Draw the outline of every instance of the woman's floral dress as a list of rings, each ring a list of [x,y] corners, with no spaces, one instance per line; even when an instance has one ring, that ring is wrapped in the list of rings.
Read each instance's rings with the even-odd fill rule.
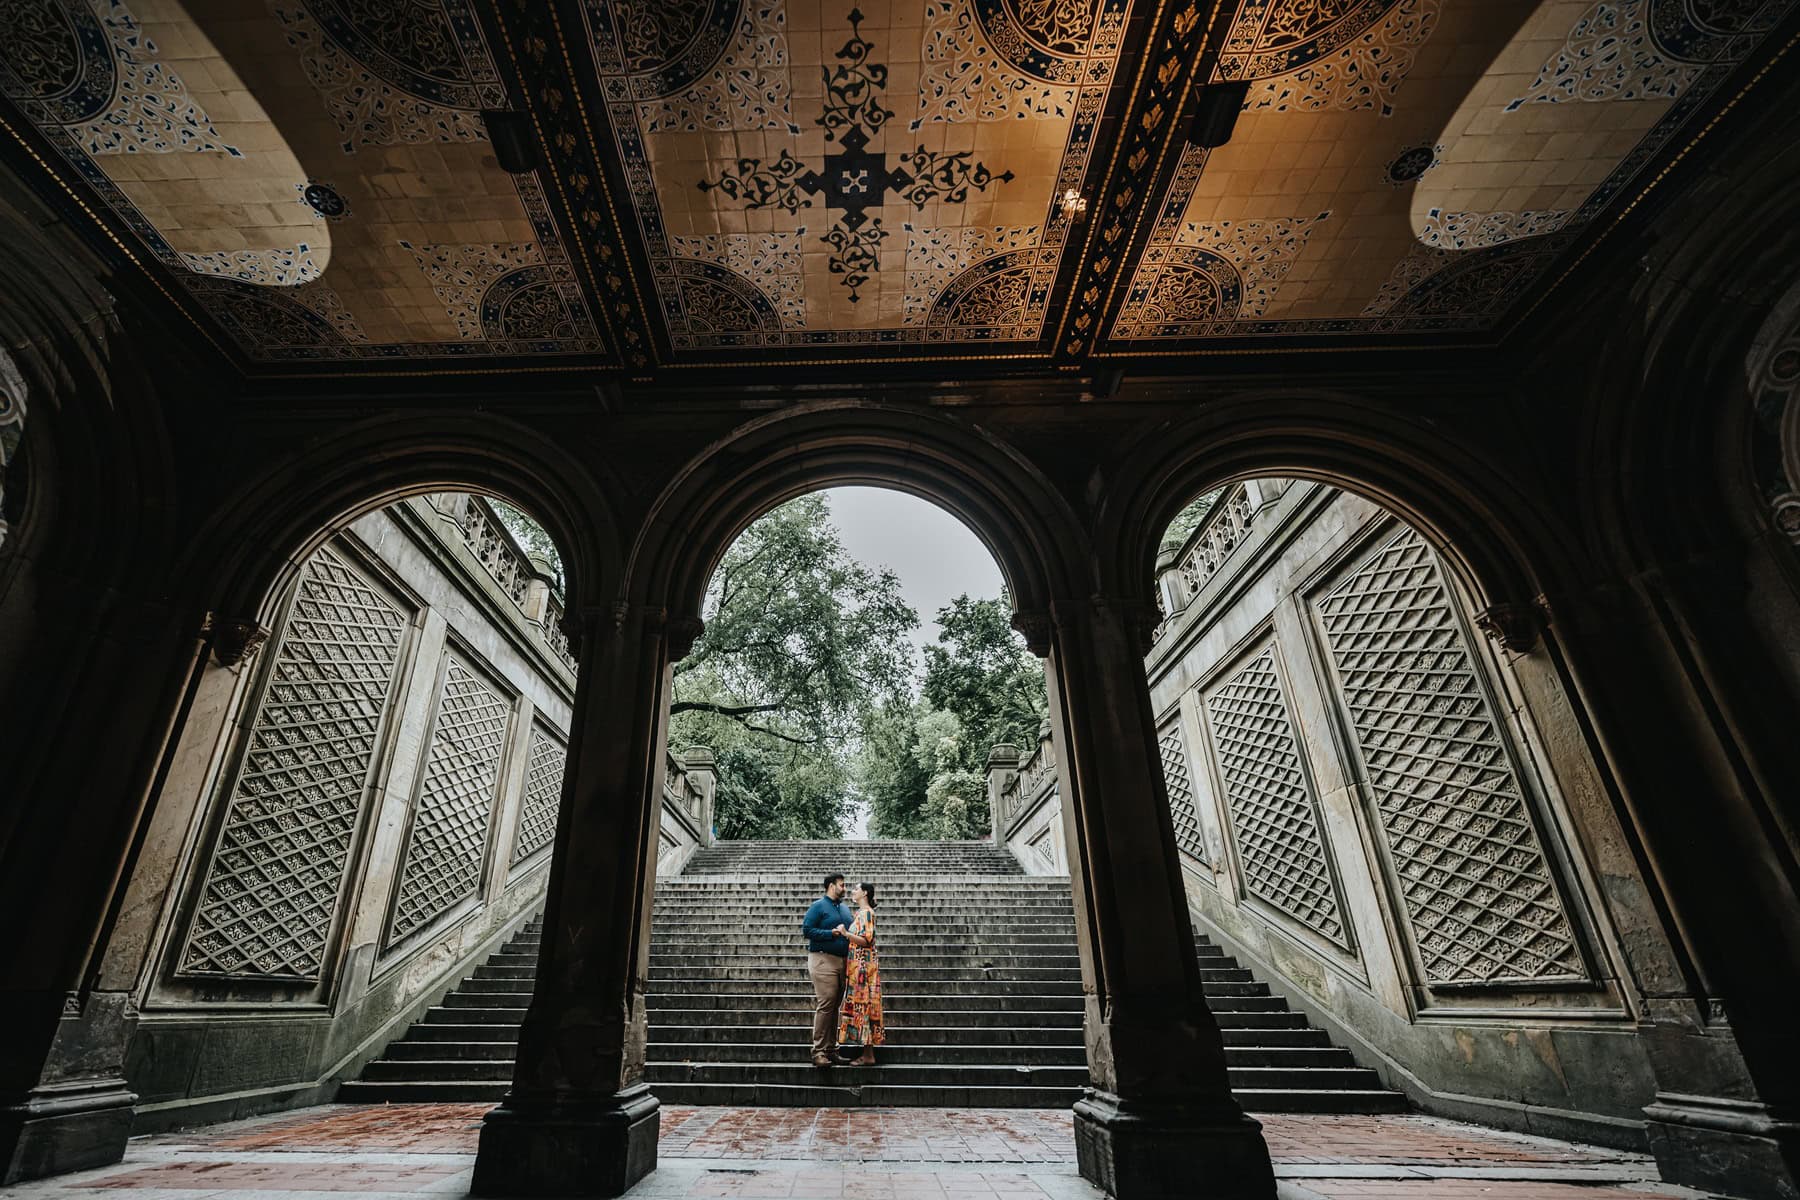
[[[855,937],[868,939],[870,943],[866,948],[853,946],[849,957],[846,988],[840,1011],[837,1041],[842,1046],[874,1047],[884,1044],[882,996],[878,957],[875,945],[875,920],[873,910],[863,909],[858,914],[850,930]]]

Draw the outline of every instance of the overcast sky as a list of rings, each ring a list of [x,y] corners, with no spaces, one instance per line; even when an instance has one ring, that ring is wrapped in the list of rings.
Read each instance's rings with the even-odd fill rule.
[[[918,612],[922,624],[914,640],[919,647],[937,641],[938,631],[934,614],[963,592],[978,597],[998,597],[1004,578],[986,546],[958,519],[932,503],[901,492],[871,487],[844,487],[827,491],[833,521],[850,556],[872,566],[887,566],[897,574],[905,600]]]

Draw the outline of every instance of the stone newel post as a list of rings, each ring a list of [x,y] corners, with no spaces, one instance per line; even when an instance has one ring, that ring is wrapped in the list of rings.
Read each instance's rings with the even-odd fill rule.
[[[713,750],[705,747],[689,747],[682,756],[684,772],[699,801],[699,809],[696,820],[699,829],[700,845],[704,847],[714,845],[714,832],[715,796],[717,783],[716,762]]]
[[[990,748],[986,763],[987,781],[987,796],[990,812],[993,842],[996,848],[1004,848],[1007,840],[1007,817],[1003,811],[1002,798],[1008,788],[1016,777],[1020,759],[1019,750],[1013,745],[1001,743]]]
[[[1080,1172],[1118,1200],[1264,1200],[1276,1194],[1271,1165],[1259,1124],[1245,1116],[1231,1094],[1221,1036],[1205,1001],[1155,736],[1143,656],[1156,620],[1154,606],[1094,597],[1059,612],[1047,664],[1054,681],[1050,695],[1086,1000],[1086,1032],[1092,1085],[1075,1109]]]

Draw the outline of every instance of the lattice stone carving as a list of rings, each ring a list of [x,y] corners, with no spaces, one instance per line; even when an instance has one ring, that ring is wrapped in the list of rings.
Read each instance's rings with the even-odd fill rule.
[[[254,720],[178,971],[184,975],[250,976],[308,981],[320,980],[327,943],[406,624],[406,616],[329,548],[321,548],[306,564],[273,662],[267,688]]]
[[[1158,736],[1165,787],[1169,800],[1177,845],[1181,851],[1203,863],[1209,863],[1199,826],[1191,778],[1189,772],[1185,742],[1179,724],[1171,722]]]
[[[512,705],[454,656],[446,672],[420,794],[417,803],[389,933],[392,942],[424,926],[474,892],[479,883],[498,768]]]
[[[1493,719],[1433,553],[1414,530],[1395,535],[1317,604],[1363,759],[1427,980],[1434,983],[1487,983],[1580,979],[1585,974],[1561,900],[1527,810],[1522,789]]]
[[[567,753],[565,747],[552,735],[540,727],[532,730],[525,783],[512,860],[517,863],[531,856],[554,840],[561,799]]]
[[[1271,648],[1265,649],[1208,697],[1205,705],[1215,744],[1229,814],[1248,890],[1332,941],[1347,945],[1344,927],[1319,830],[1315,803],[1301,766]]]

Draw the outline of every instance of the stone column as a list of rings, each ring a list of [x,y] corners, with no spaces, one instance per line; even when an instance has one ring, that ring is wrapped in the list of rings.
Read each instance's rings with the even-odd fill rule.
[[[1275,1196],[1272,1168],[1259,1124],[1245,1116],[1231,1094],[1221,1036],[1204,998],[1150,703],[1143,657],[1156,620],[1154,605],[1095,597],[1059,610],[1049,648],[1050,694],[1086,1001],[1086,1036],[1092,1085],[1074,1110],[1080,1173],[1119,1200],[1245,1200]]]
[[[1585,705],[1594,718],[1605,762],[1621,783],[1621,815],[1645,859],[1644,878],[1659,891],[1671,940],[1686,959],[1685,978],[1648,978],[1639,1026],[1659,1092],[1646,1111],[1648,1139],[1664,1180],[1733,1195],[1795,1200],[1800,1194],[1800,1086],[1793,1069],[1796,995],[1800,995],[1800,904],[1791,843],[1775,831],[1800,788],[1800,761],[1791,732],[1792,694],[1771,664],[1771,650],[1755,636],[1743,564],[1723,554],[1589,595],[1554,597],[1546,649],[1571,665]]]
[[[483,1125],[472,1191],[481,1196],[618,1196],[656,1167],[659,1104],[642,1081],[647,1033],[645,1002],[651,894],[660,800],[668,663],[688,646],[669,646],[661,611],[622,606],[614,612],[586,612],[581,623],[581,660],[563,802],[548,890],[535,995],[522,1029],[513,1088]]]

